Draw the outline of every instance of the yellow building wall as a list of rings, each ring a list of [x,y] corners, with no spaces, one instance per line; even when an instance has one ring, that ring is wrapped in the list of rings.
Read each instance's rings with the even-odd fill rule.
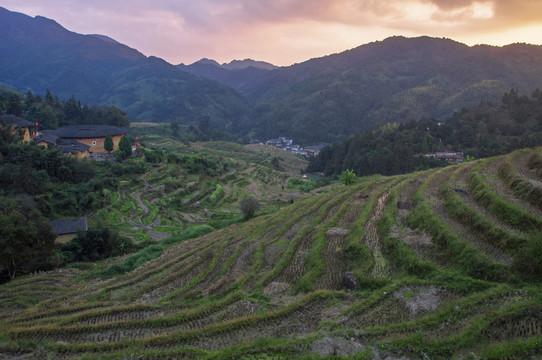
[[[23,130],[23,137],[22,141],[25,142],[29,142],[31,138],[30,137],[30,132],[28,127],[23,127],[25,128],[12,128],[12,134],[14,134],[18,135],[19,129]]]
[[[104,148],[105,137],[101,137],[97,138],[94,138],[76,139],[77,141],[87,145],[90,146],[89,152],[94,153],[107,153],[107,152]],[[123,135],[118,135],[116,136],[112,136],[113,144],[113,150],[116,150],[118,148],[118,144],[122,136]]]
[[[82,160],[83,159],[88,158],[88,151],[83,151],[85,152],[77,152],[76,155],[74,155],[78,160]]]
[[[58,235],[56,239],[55,238],[55,243],[60,244],[64,244],[69,242],[77,236],[77,233],[72,234]]]

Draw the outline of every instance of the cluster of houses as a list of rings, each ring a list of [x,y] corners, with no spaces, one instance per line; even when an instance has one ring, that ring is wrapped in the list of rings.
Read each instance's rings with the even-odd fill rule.
[[[287,139],[284,137],[280,137],[276,139],[271,139],[266,141],[265,145],[273,146],[277,148],[297,154],[307,156],[309,157],[318,155],[322,148],[326,146],[327,144],[316,145],[314,146],[301,147],[297,144],[293,144],[293,139]]]
[[[49,146],[60,149],[65,155],[72,155],[78,158],[85,158],[108,153],[104,147],[105,139],[108,134],[113,139],[113,150],[117,149],[121,137],[125,134],[124,130],[115,126],[105,125],[77,125],[61,127],[55,130],[50,130],[38,131],[37,127],[38,125],[13,115],[3,115],[2,119],[16,131],[22,131],[23,135],[23,141],[27,142],[31,141],[35,141],[37,145],[46,147]]]

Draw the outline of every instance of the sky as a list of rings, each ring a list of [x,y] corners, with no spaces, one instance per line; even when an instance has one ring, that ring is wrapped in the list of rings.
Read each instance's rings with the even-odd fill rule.
[[[190,64],[204,57],[223,63],[233,60],[250,58],[284,66],[343,51],[368,43],[397,35],[412,37],[424,35],[449,38],[470,45],[482,44],[503,45],[519,42],[542,45],[542,0],[280,0],[45,0],[0,0],[0,7],[32,16],[40,15],[53,19],[69,30],[83,34],[99,34],[106,35],[147,55],[160,57],[173,64]]]

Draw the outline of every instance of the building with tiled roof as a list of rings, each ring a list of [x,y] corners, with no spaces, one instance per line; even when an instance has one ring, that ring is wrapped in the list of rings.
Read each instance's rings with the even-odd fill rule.
[[[57,236],[56,242],[61,243],[66,243],[76,237],[78,231],[88,231],[86,216],[81,218],[77,218],[65,219],[49,221],[49,224]]]
[[[70,139],[89,146],[88,152],[93,153],[104,153],[108,152],[104,149],[105,136],[110,135],[114,143],[113,150],[118,149],[118,144],[121,138],[125,133],[125,131],[119,127],[108,125],[75,125],[71,126],[67,126],[61,127],[53,131],[52,133],[62,139]]]
[[[30,141],[31,137],[30,133],[30,129],[34,126],[34,124],[24,119],[18,117],[14,115],[9,114],[7,115],[2,115],[1,117],[5,123],[13,128],[13,132],[17,132],[20,128],[23,132],[23,141],[28,142]]]

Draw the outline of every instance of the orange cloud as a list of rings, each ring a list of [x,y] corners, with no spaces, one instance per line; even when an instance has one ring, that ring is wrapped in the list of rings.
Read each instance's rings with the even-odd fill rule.
[[[542,32],[542,0],[403,0],[197,0],[95,0],[87,2],[76,0],[2,0],[2,6],[31,15],[42,15],[56,20],[70,30],[82,33],[102,33],[139,50],[148,55],[160,56],[173,63],[183,62],[189,63],[204,57],[211,57],[222,62],[237,58],[251,57],[283,65],[344,50],[393,35],[417,36],[424,35],[450,38],[469,43],[501,44],[505,40],[512,42],[541,42],[535,35]]]

